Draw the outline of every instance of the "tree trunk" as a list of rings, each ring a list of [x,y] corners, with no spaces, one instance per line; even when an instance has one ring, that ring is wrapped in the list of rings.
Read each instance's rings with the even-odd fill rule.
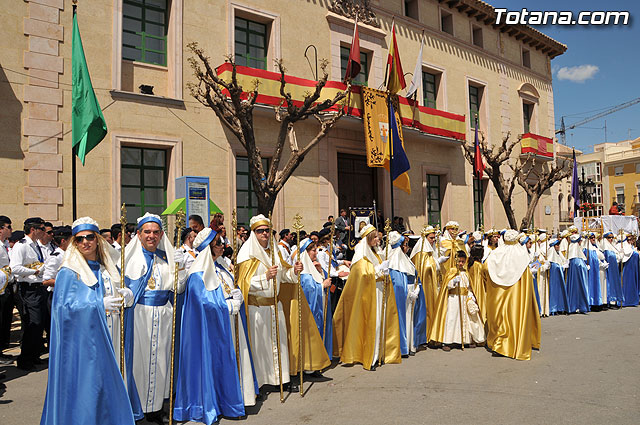
[[[529,229],[533,220],[533,216],[538,203],[540,199],[540,195],[534,193],[528,206],[526,213],[521,222],[520,231],[524,231],[525,229]]]
[[[277,193],[274,194],[270,191],[265,190],[263,191],[256,191],[255,193],[257,198],[258,206],[258,213],[266,216],[267,218],[273,211],[273,210],[277,196]]]
[[[494,172],[491,176],[491,180],[494,186],[496,193],[502,204],[506,215],[508,220],[509,226],[512,229],[516,229],[516,221],[514,212],[511,203],[511,198],[505,194],[504,189],[500,183],[499,179],[499,175]]]

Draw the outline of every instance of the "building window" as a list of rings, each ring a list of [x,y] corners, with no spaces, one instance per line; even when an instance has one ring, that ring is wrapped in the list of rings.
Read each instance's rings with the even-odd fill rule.
[[[591,198],[592,203],[597,204],[602,204],[602,185],[600,184],[596,184],[594,188],[594,191]]]
[[[531,68],[530,53],[531,52],[527,49],[522,48],[522,64],[524,67]]]
[[[167,176],[167,151],[162,149],[143,148],[122,146],[121,151],[121,198],[127,209],[127,221],[133,222],[147,212],[160,215],[166,208]]]
[[[267,70],[267,25],[263,23],[253,21],[235,16],[235,58],[236,64],[264,70]]]
[[[616,195],[616,197],[615,201],[619,204],[623,204],[624,206],[625,201],[624,186],[620,187],[616,187],[615,189]]]
[[[623,174],[623,166],[618,166],[614,168],[615,174],[615,176],[622,176]]]
[[[409,17],[416,20],[419,20],[418,5],[418,0],[404,0],[404,12],[405,16]]]
[[[639,163],[637,164],[636,165],[636,174],[640,174],[640,163]]]
[[[368,55],[364,52],[361,51],[360,54],[361,68],[359,74],[352,80],[352,84],[366,86],[368,85],[368,71],[369,67],[368,62]],[[347,66],[350,53],[350,46],[340,46],[341,60],[341,74],[343,78],[345,75]]]
[[[533,113],[534,104],[523,102],[523,119],[524,133],[529,133],[530,131],[530,126]]]
[[[437,92],[439,76],[432,73],[423,71],[423,102],[424,106],[432,108],[436,108]]]
[[[476,120],[479,120],[479,113],[482,99],[482,95],[483,89],[479,87],[469,84],[469,98],[470,116],[470,120],[471,128],[475,128]]]
[[[472,25],[472,44],[481,48],[483,48],[483,36],[482,29],[480,26]]]
[[[484,198],[483,181],[475,178],[473,180],[473,188],[474,210],[474,217],[475,229],[480,229],[480,227],[484,225],[484,221],[483,206]]]
[[[453,15],[452,14],[441,9],[441,31],[445,32],[451,35],[454,35],[453,19]]]
[[[433,226],[441,224],[441,207],[440,184],[440,175],[427,174],[426,178],[427,188],[427,199],[428,219],[428,223]]]
[[[167,40],[168,18],[167,0],[123,0],[123,36],[122,55],[123,59],[165,66],[167,65]]]
[[[258,214],[258,208],[257,197],[253,189],[253,184],[249,172],[249,162],[247,157],[236,156],[236,195],[237,219],[239,225],[249,225],[250,218]],[[268,170],[269,164],[269,160],[263,157],[262,164],[264,170]]]

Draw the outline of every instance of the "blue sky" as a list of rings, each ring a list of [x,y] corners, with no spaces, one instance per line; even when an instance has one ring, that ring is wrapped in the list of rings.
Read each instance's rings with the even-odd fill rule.
[[[565,125],[569,125],[608,108],[640,97],[640,1],[594,1],[504,0],[487,0],[492,6],[514,10],[560,11],[572,10],[576,16],[578,11],[629,11],[631,17],[629,25],[605,26],[562,26],[558,25],[534,26],[538,30],[568,46],[564,54],[552,60],[556,129],[560,124],[560,117],[565,116]],[[612,142],[634,138],[640,137],[640,103],[632,106],[567,132],[567,144],[585,152],[592,152],[594,144],[605,142],[604,124],[606,120],[608,142]]]

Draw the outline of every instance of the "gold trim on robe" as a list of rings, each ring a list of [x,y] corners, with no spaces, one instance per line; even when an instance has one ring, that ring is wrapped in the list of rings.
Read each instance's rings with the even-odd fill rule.
[[[376,280],[374,266],[366,257],[353,265],[334,314],[334,357],[339,357],[342,362],[347,364],[361,363],[364,369],[370,370],[372,365],[375,351],[377,316]],[[392,284],[388,283],[386,294],[387,298],[386,307],[386,330],[384,346],[384,359],[384,363],[401,363],[399,323],[396,303]]]
[[[452,239],[440,239],[440,250],[445,249],[444,253],[438,255],[449,256],[449,258],[443,263],[440,266],[442,270],[442,275],[447,276],[451,268],[455,268],[456,262],[456,255],[455,251],[451,256]],[[457,247],[456,251],[462,251],[466,252],[466,250],[464,242],[460,240],[456,240]]]
[[[331,365],[331,362],[325,348],[319,331],[305,296],[304,291],[301,292],[302,311],[302,316],[304,363],[303,370],[308,371],[320,371]],[[284,283],[280,286],[279,299],[282,304],[287,326],[287,332],[289,347],[289,356],[290,374],[295,375],[299,373],[299,365],[298,361],[299,347],[298,343],[299,339],[299,331],[298,320],[299,322],[297,295],[300,285],[288,283]]]
[[[482,277],[483,268],[486,268],[482,262],[475,262],[468,271],[468,274],[471,288],[479,308],[479,315],[482,320],[483,324],[487,322],[486,307],[486,296],[485,283]]]
[[[422,251],[415,255],[412,259],[417,270],[418,274],[423,286],[423,295],[425,299],[425,303],[427,316],[427,324],[426,331],[427,341],[436,316],[436,304],[438,296],[438,282],[436,261],[431,252],[426,252]]]
[[[242,292],[244,300],[245,311],[247,319],[247,332],[250,336],[249,310],[249,291],[251,284],[251,280],[257,271],[260,261],[256,258],[252,258],[236,265],[235,275],[236,279],[236,283],[238,287]]]
[[[506,287],[495,284],[491,279],[485,266],[482,273],[485,284],[486,292],[487,336],[487,346],[496,353],[519,360],[530,360],[532,348],[539,349],[541,341],[541,324],[537,302],[535,297],[533,276],[527,267],[519,281],[512,286]]]

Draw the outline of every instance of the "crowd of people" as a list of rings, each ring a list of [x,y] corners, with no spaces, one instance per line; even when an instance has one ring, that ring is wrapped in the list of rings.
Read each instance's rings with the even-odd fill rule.
[[[639,257],[633,234],[580,232],[575,226],[555,236],[543,230],[524,234],[512,229],[462,232],[457,222],[449,221],[442,230],[426,225],[417,236],[404,230],[404,223],[394,218],[394,229],[384,233],[370,223],[359,229],[360,238],[353,250],[348,249],[351,225],[343,209],[337,218],[329,217],[322,230],[299,234],[286,228],[277,232],[268,218],[258,214],[228,238],[223,215],[218,213],[207,228],[200,216],[192,216],[173,244],[163,230],[161,217],[147,213],[134,224],[101,229],[96,221],[84,216],[69,226],[55,227],[39,218],[25,219],[22,231],[13,231],[11,219],[0,215],[0,271],[0,345],[7,348],[14,305],[21,315],[21,351],[16,361],[18,368],[32,370],[49,350],[48,382],[41,423],[131,424],[140,419],[162,424],[168,414],[166,400],[172,399],[174,420],[213,423],[221,417],[238,418],[270,392],[299,392],[304,380],[318,378],[333,364],[358,364],[371,372],[381,365],[398,363],[420,351],[485,347],[494,355],[529,361],[533,349],[541,347],[541,317],[639,305]],[[124,282],[121,267],[121,249],[124,253]],[[3,365],[15,359],[2,355]]]

